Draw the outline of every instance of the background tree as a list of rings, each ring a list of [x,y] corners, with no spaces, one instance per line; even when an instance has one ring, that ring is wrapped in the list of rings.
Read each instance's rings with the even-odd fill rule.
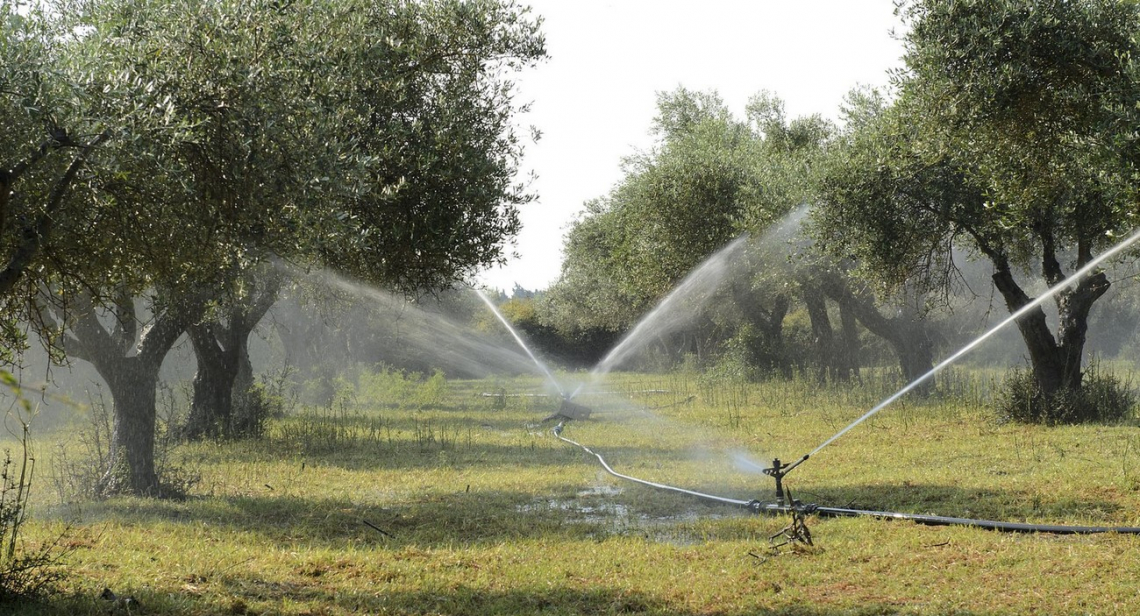
[[[957,246],[993,264],[993,283],[1012,313],[1031,301],[1023,274],[1033,267],[1049,286],[1057,284],[1136,225],[1135,196],[1136,126],[1140,89],[1135,66],[1138,9],[1134,3],[998,0],[969,0],[951,3],[921,0],[903,4],[899,11],[912,26],[907,38],[906,69],[897,78],[898,98],[891,109],[854,133],[824,180],[824,200],[818,220],[822,238],[836,252],[857,255],[866,269],[889,286],[911,281],[930,289],[950,289],[956,280],[952,251]],[[1065,390],[1079,391],[1082,383],[1082,356],[1091,308],[1109,287],[1104,273],[1093,273],[1055,295],[1059,318],[1055,335],[1040,308],[1017,321],[1043,401]]]
[[[746,124],[735,119],[718,95],[681,89],[658,95],[658,114],[651,125],[659,141],[653,149],[625,160],[625,176],[607,197],[589,203],[584,217],[575,223],[566,239],[566,257],[560,279],[550,290],[545,304],[551,320],[560,330],[584,332],[594,328],[617,333],[633,325],[696,266],[741,233],[740,221],[754,194],[760,190],[754,162],[755,135]],[[688,332],[683,346],[700,355],[717,325],[706,316],[699,327]]]

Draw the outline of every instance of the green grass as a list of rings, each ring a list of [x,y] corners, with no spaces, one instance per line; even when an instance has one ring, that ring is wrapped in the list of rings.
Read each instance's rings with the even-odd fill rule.
[[[385,385],[372,378],[362,395],[342,397],[332,409],[306,410],[273,423],[264,441],[183,446],[175,452],[180,463],[202,475],[191,499],[176,502],[123,498],[61,506],[40,469],[36,517],[25,531],[32,545],[64,535],[66,577],[61,593],[40,604],[0,607],[0,613],[64,615],[126,613],[97,598],[104,586],[138,599],[148,614],[980,614],[1132,614],[1140,610],[1134,572],[1140,569],[1140,537],[1020,535],[868,519],[809,519],[816,547],[770,550],[768,538],[789,522],[626,483],[606,475],[591,457],[556,440],[534,422],[557,406],[550,397],[482,397],[480,393],[540,392],[542,383],[531,379],[447,383],[446,393],[401,391],[399,400],[385,401]],[[935,401],[902,401],[847,434],[789,475],[787,482],[798,498],[821,504],[1042,523],[1140,525],[1140,433],[1131,425],[1049,428],[995,423],[980,403],[987,388],[958,373],[953,393]],[[747,451],[760,462],[777,455],[789,461],[807,453],[891,391],[889,380],[869,378],[857,386],[820,386],[806,380],[756,385],[679,375],[617,377],[608,388],[619,395],[592,398],[596,419],[567,425],[565,435],[598,450],[622,473],[739,499],[769,498],[771,480],[735,469],[724,452]],[[47,453],[62,435],[42,437],[37,449]]]

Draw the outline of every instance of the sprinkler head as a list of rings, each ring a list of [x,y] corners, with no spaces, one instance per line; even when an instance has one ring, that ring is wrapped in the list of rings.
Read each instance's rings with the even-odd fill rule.
[[[571,402],[567,398],[563,398],[559,410],[555,413],[545,418],[543,421],[549,421],[556,420],[563,421],[576,419],[581,420],[588,419],[592,413],[592,409],[588,407]]]
[[[781,506],[785,505],[785,491],[782,482],[783,477],[787,475],[790,471],[810,457],[810,454],[804,456],[799,460],[793,463],[782,463],[779,458],[774,458],[770,468],[763,469],[763,473],[774,478],[775,482],[775,492],[777,504]]]

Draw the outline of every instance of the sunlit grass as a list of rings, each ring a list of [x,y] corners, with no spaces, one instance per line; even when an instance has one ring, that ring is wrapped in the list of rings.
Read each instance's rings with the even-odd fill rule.
[[[771,551],[767,538],[789,522],[622,482],[604,473],[593,458],[553,438],[541,420],[559,406],[537,378],[446,382],[446,393],[419,390],[385,376],[322,409],[304,409],[273,423],[262,442],[202,443],[177,448],[177,461],[202,476],[191,498],[180,502],[125,498],[62,505],[48,486],[42,459],[31,543],[65,537],[67,573],[63,594],[46,603],[12,607],[16,614],[107,614],[115,608],[97,597],[104,587],[137,598],[147,614],[597,614],[756,614],[1135,613],[1140,601],[1130,573],[1140,567],[1136,537],[1019,535],[867,519],[810,519],[816,547]],[[795,497],[819,504],[1029,522],[1140,526],[1140,437],[1133,426],[1036,427],[996,422],[981,404],[988,394],[985,378],[955,372],[932,400],[904,399],[835,442],[787,476]],[[619,471],[646,479],[738,499],[771,499],[771,479],[736,468],[729,454],[742,452],[761,465],[774,457],[794,461],[893,391],[888,375],[869,375],[859,384],[822,384],[808,378],[759,384],[681,374],[616,376],[586,402],[596,409],[592,420],[567,423],[564,434],[601,452]],[[41,459],[68,433],[41,435]]]

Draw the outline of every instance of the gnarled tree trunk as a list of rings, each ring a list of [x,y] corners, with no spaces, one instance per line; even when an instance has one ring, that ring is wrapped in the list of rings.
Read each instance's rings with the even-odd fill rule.
[[[885,340],[895,352],[904,378],[908,383],[916,380],[929,372],[933,367],[933,342],[923,320],[905,312],[889,318],[880,313],[873,297],[865,293],[855,293],[839,275],[828,274],[823,285],[829,297],[840,304],[842,310],[848,313],[869,331]],[[933,384],[927,382],[916,388],[917,392],[926,395],[932,391]]]
[[[839,349],[827,310],[826,297],[821,287],[814,282],[803,281],[800,286],[811,325],[818,368],[818,378],[822,381],[829,377],[838,380],[847,381],[851,376],[851,372],[847,369],[843,354]]]
[[[184,438],[196,439],[219,436],[233,437],[248,434],[254,421],[248,393],[252,383],[252,370],[248,354],[248,340],[254,329],[277,299],[282,279],[278,272],[268,269],[254,279],[254,275],[248,276],[245,287],[250,293],[242,298],[233,298],[229,301],[224,322],[219,321],[197,324],[190,327],[188,332],[195,354],[197,364],[190,415],[183,433]]]
[[[159,311],[151,317],[150,327],[141,333],[133,298],[120,292],[111,311],[114,321],[110,329],[103,324],[89,294],[78,294],[69,308],[70,334],[64,338],[64,348],[68,355],[90,362],[104,379],[112,396],[114,409],[109,462],[99,486],[102,493],[128,493],[146,496],[162,496],[161,485],[155,466],[156,390],[161,364],[180,335],[201,313],[204,302],[196,298],[166,303],[172,308]]]
[[[1061,290],[1053,297],[1058,308],[1059,324],[1056,338],[1050,330],[1044,312],[1040,307],[1030,310],[1016,321],[1027,348],[1032,369],[1040,390],[1047,398],[1064,389],[1080,389],[1083,380],[1082,360],[1091,309],[1096,300],[1105,294],[1111,285],[1102,271],[1079,280],[1076,286]],[[993,279],[995,286],[1003,297],[1010,312],[1014,313],[1033,301],[1016,282],[1007,263],[999,261]],[[1064,277],[1049,276],[1051,286],[1059,283]]]

